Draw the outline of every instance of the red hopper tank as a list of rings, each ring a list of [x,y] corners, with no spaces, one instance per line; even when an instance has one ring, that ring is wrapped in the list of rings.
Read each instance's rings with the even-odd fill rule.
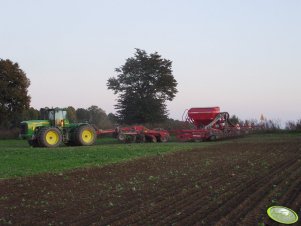
[[[215,118],[220,112],[220,108],[218,107],[207,107],[205,108],[192,108],[188,110],[188,116],[192,121],[197,128],[198,128],[201,126],[205,126],[207,125],[215,119]]]

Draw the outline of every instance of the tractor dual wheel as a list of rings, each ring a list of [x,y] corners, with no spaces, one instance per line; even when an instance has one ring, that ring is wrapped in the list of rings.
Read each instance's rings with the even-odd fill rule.
[[[54,127],[44,127],[46,128],[41,128],[37,136],[37,142],[38,146],[45,147],[50,147],[50,148],[54,147],[58,147],[62,142],[62,135],[60,130]]]
[[[96,134],[95,130],[92,126],[88,125],[82,125],[75,129],[74,134],[74,138],[73,136],[72,142],[74,145],[83,146],[89,146],[94,144],[96,140]]]

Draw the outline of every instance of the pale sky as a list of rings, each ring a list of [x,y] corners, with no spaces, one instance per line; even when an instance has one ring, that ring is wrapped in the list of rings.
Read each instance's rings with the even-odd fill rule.
[[[0,58],[18,62],[31,81],[29,93],[32,98],[31,106],[38,109],[47,106],[59,106],[88,107],[96,104],[108,113],[113,112],[117,97],[106,86],[107,79],[112,76],[116,76],[114,69],[125,63],[126,58],[134,56],[135,48],[145,49],[148,53],[158,52],[162,57],[173,61],[173,70],[179,92],[174,100],[168,103],[168,109],[172,118],[180,120],[184,110],[191,107],[201,107],[220,106],[221,110],[237,115],[240,119],[259,119],[261,114],[270,119],[285,121],[301,119],[301,1],[293,0],[238,0],[234,1],[228,0],[220,1],[184,0],[112,0],[108,1],[96,0],[25,0],[0,0]]]

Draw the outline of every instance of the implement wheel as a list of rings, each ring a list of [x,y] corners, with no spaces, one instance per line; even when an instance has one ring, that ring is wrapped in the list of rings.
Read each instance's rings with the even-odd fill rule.
[[[126,143],[132,143],[136,141],[136,135],[130,135],[126,136]]]
[[[147,135],[146,138],[147,141],[152,143],[156,143],[157,142],[157,138],[155,136],[151,135]]]
[[[62,135],[59,129],[58,129],[54,127],[46,127],[39,130],[37,138],[39,146],[44,147],[48,147],[52,148],[53,147],[57,147],[61,144],[62,140]]]
[[[125,142],[126,140],[126,135],[124,133],[120,132],[117,136],[117,139],[121,142]]]
[[[75,137],[74,138],[74,144],[80,146],[89,146],[94,144],[96,139],[96,134],[95,130],[92,126],[88,125],[83,125],[77,128],[76,129],[74,133]]]
[[[216,141],[217,140],[217,136],[216,135],[212,135],[209,137],[209,141]]]
[[[163,142],[164,143],[168,141],[168,136],[160,136],[158,139],[159,142]]]
[[[136,137],[136,143],[144,143],[146,140],[145,135],[143,134],[138,134]]]

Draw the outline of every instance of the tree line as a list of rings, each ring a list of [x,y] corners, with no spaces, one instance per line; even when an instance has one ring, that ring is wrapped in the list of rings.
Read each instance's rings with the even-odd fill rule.
[[[87,109],[80,108],[75,110],[73,107],[69,107],[69,116],[74,120],[85,120],[89,118],[97,125],[102,124],[103,127],[110,125],[110,121],[117,122],[122,124],[153,123],[163,122],[168,120],[168,112],[166,108],[166,101],[172,101],[177,91],[177,82],[172,73],[172,61],[162,58],[157,52],[149,54],[144,50],[136,49],[134,56],[127,59],[125,64],[114,70],[118,73],[116,77],[109,77],[107,84],[108,89],[111,89],[118,96],[116,106],[115,104],[116,115],[105,115],[104,111],[96,106],[92,106]],[[23,120],[36,118],[38,111],[29,106],[31,98],[28,93],[28,89],[30,82],[25,73],[18,64],[8,59],[4,60],[0,58],[0,128],[8,129],[17,127],[19,122]]]
[[[112,113],[107,114],[104,110],[99,107],[95,105],[93,105],[87,108],[75,108],[72,106],[68,106],[66,109],[67,113],[67,117],[70,123],[74,123],[87,122],[94,125],[99,129],[113,129],[118,126],[129,126],[132,124],[125,124],[119,121],[118,117]],[[19,131],[18,127],[19,127],[21,121],[32,120],[37,120],[42,119],[41,110],[43,109],[36,109],[32,107],[27,108],[29,109],[24,110],[22,114],[18,116],[19,120],[13,121],[17,124],[13,124],[12,121],[9,123],[10,127],[7,127],[7,123],[0,126],[0,138],[17,138]],[[189,128],[187,124],[181,121],[168,118],[158,123],[140,123],[149,128],[164,128],[170,130]]]
[[[177,93],[177,82],[173,76],[172,65],[172,61],[163,58],[157,52],[149,54],[145,51],[140,49],[135,49],[134,57],[127,58],[125,64],[115,69],[117,76],[109,77],[107,81],[107,88],[113,91],[117,98],[117,104],[115,104],[116,114],[111,113],[107,115],[100,107],[94,105],[86,109],[82,108],[76,109],[70,105],[67,109],[68,115],[70,122],[80,122],[87,121],[102,129],[111,128],[116,124],[123,125],[141,124],[153,127],[157,126],[172,129],[187,128],[186,124],[177,120],[169,119],[166,101],[172,101]],[[38,119],[40,115],[40,111],[30,106],[31,97],[28,93],[28,88],[30,85],[30,81],[27,77],[25,72],[20,68],[18,64],[8,59],[0,59],[0,138],[2,130],[16,130],[22,120],[29,120]],[[300,130],[301,120],[294,122],[288,122],[286,126],[288,130]],[[274,128],[279,129],[281,126],[276,123],[271,121],[264,125],[268,128]],[[233,123],[242,123],[235,115],[231,118]]]
[[[105,129],[112,128],[113,124],[117,122],[115,121],[114,120],[114,116],[111,112],[108,116],[105,111],[99,107],[94,105],[93,105],[88,108],[77,108],[77,109],[71,106],[67,107],[66,109],[67,113],[67,117],[70,123],[84,122],[88,122],[100,128]],[[38,110],[32,107],[30,107],[25,113],[23,117],[23,120],[36,120],[41,119],[41,110],[42,109]]]

